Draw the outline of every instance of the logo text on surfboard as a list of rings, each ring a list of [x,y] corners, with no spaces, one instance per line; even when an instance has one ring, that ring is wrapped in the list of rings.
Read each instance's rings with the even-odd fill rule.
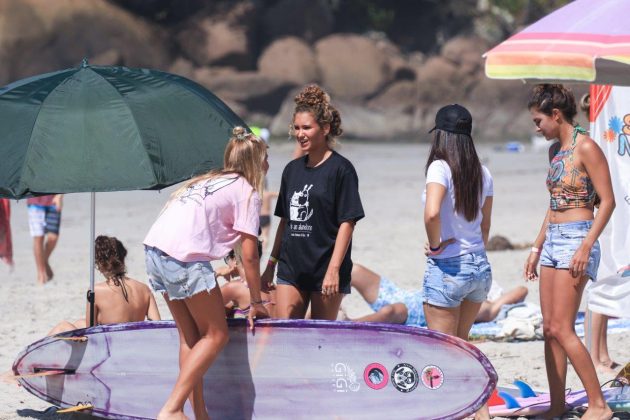
[[[349,367],[346,363],[338,362],[339,363],[332,364],[331,367],[333,374],[332,385],[335,392],[347,392],[349,391],[356,392],[360,389],[360,385],[357,380],[356,374],[353,369]]]

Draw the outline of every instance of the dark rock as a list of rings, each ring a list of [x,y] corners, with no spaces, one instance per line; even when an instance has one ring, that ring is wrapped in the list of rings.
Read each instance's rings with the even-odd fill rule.
[[[233,7],[219,13],[199,18],[194,18],[176,36],[177,41],[183,53],[194,63],[199,66],[215,65],[220,66],[229,66],[243,70],[249,70],[254,68],[255,58],[253,40],[253,31],[256,13],[256,9],[252,1],[236,2]]]
[[[495,235],[490,238],[486,247],[486,250],[490,251],[494,251],[509,250],[514,249],[514,247],[507,238],[499,235]]]
[[[256,72],[236,72],[227,70],[213,71],[207,69],[195,71],[195,80],[210,90],[222,99],[239,103],[249,111],[260,112],[271,115],[276,114],[292,85],[280,80],[269,77]]]
[[[288,36],[295,36],[303,39],[308,42],[313,42],[331,33],[333,26],[334,19],[328,2],[324,0],[280,0],[274,4],[264,12],[261,24],[264,36],[272,40],[278,38]]]
[[[395,82],[390,85],[380,94],[368,102],[369,107],[376,110],[394,110],[407,113],[412,113],[418,104],[418,83],[414,81],[402,80],[404,81]]]
[[[263,75],[290,83],[296,85],[303,85],[312,82],[317,82],[319,78],[319,73],[314,51],[309,45],[302,40],[296,37],[286,37],[275,41],[263,51],[258,61],[258,66],[259,72]]]
[[[194,74],[195,68],[192,62],[183,58],[179,57],[173,62],[168,71],[175,74],[188,78],[194,78]]]
[[[354,138],[370,140],[390,140],[408,136],[412,129],[413,115],[407,114],[393,110],[385,111],[379,111],[368,109],[360,104],[343,101],[337,101],[333,98],[332,104],[340,111],[342,122],[342,127],[344,131],[342,138]],[[273,136],[287,136],[295,104],[293,100],[299,89],[295,89],[286,96],[280,110],[272,120],[269,128]]]
[[[80,0],[39,1],[35,0],[3,0],[0,14],[6,23],[0,26],[0,61],[4,70],[0,73],[2,83],[45,72],[78,66],[84,57],[97,57],[110,60],[114,59],[115,63],[136,67],[166,68],[170,60],[167,39],[161,30],[145,23],[130,14],[103,0],[95,0],[88,2]]]
[[[455,98],[461,99],[463,95],[460,94],[458,87],[459,84],[457,67],[452,61],[440,56],[434,56],[429,58],[419,70],[418,80],[419,86],[419,101],[426,104],[439,103],[443,104],[447,103]]]
[[[318,41],[315,47],[322,83],[330,92],[333,97],[353,99],[364,98],[375,93],[392,80],[392,74],[387,59],[379,49],[374,41],[366,37],[355,35],[333,35]]]

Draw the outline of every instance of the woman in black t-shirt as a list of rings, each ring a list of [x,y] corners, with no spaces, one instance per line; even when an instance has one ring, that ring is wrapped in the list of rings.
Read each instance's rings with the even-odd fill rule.
[[[306,155],[290,162],[284,169],[275,214],[281,218],[267,268],[262,277],[263,287],[271,288],[276,262],[278,267],[276,294],[276,315],[280,318],[303,318],[310,303],[312,319],[335,320],[344,294],[350,293],[351,259],[351,241],[355,223],[364,216],[358,190],[358,177],[351,163],[332,149],[334,139],[342,133],[340,114],[329,102],[329,96],[318,86],[312,85],[304,88],[295,98],[296,105],[290,130],[301,149]]]

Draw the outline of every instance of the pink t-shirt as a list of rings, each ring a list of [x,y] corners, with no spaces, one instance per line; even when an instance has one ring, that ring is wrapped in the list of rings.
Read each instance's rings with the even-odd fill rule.
[[[55,195],[46,195],[42,196],[34,197],[27,199],[27,205],[32,205],[43,206],[48,207],[53,206],[53,202]]]
[[[227,175],[215,179],[203,181],[188,188],[180,197],[173,199],[154,223],[144,241],[145,245],[157,248],[179,261],[188,262],[216,260],[225,257],[240,239],[240,232],[258,236],[261,201],[259,196],[245,179],[237,175]]]

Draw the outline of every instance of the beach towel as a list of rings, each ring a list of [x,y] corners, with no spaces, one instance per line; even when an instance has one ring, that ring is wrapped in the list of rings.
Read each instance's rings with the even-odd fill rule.
[[[13,267],[13,254],[10,221],[10,203],[8,199],[0,198],[0,260],[2,260],[9,265]]]
[[[534,329],[534,337],[532,334],[530,326],[527,322],[523,322],[516,317],[512,317],[511,321],[504,321],[500,322],[494,321],[490,322],[473,324],[472,328],[470,332],[471,336],[495,338],[502,341],[515,341],[538,340],[542,340],[542,323]],[[630,331],[630,317],[614,319],[608,320],[608,334],[611,334]],[[575,330],[579,337],[584,337],[584,322],[585,316],[584,312],[579,312],[576,319]]]

